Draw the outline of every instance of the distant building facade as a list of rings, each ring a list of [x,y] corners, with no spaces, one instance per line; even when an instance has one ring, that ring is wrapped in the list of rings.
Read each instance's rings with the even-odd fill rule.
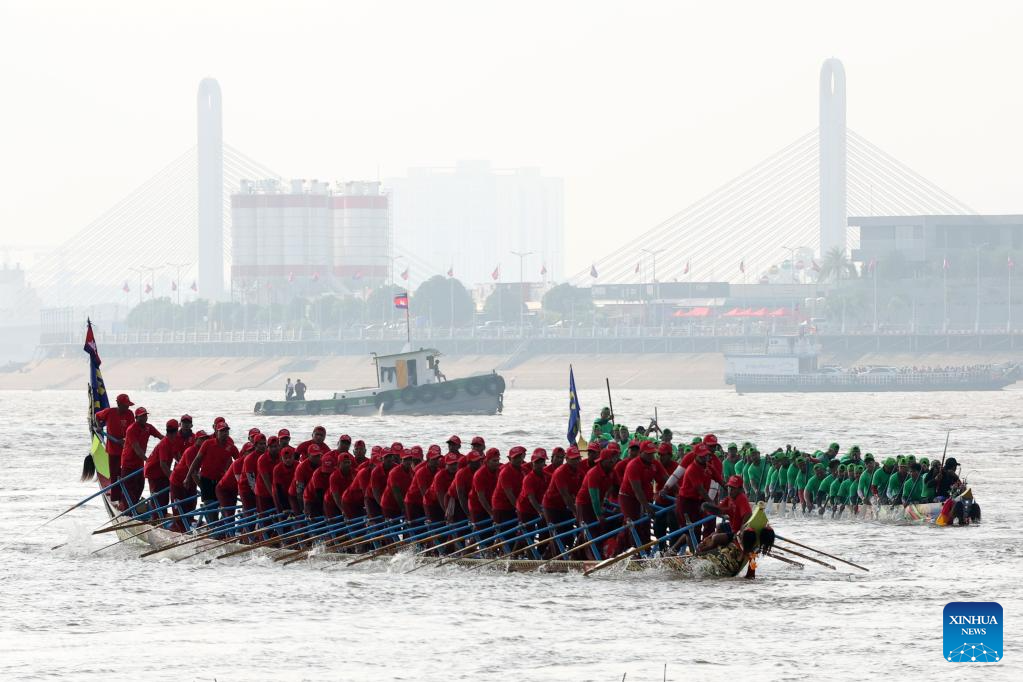
[[[959,263],[965,257],[972,258],[977,248],[984,252],[1007,252],[1023,250],[1023,215],[918,215],[914,216],[888,216],[848,217],[848,225],[859,228],[860,236],[859,248],[853,250],[852,260],[869,264],[870,260],[883,261],[896,254],[909,263],[927,263],[940,265],[946,260]]]
[[[558,280],[563,274],[564,242],[563,185],[561,178],[544,177],[537,168],[497,169],[485,161],[459,161],[455,167],[410,168],[407,177],[389,179],[384,183],[391,199],[396,253],[406,255],[413,269],[426,268],[431,272],[414,274],[423,279],[453,269],[455,276],[468,284],[491,282],[494,269],[500,266],[500,281],[518,281],[520,262],[511,251],[534,252],[524,260],[524,280],[535,280],[542,275],[548,280]]]
[[[324,292],[356,292],[379,285],[389,278],[390,255],[392,247],[388,196],[382,192],[379,182],[338,182],[333,188],[327,182],[292,180],[287,188],[275,180],[244,181],[237,194],[231,195],[233,256],[231,271],[232,294],[235,299],[248,301],[287,300],[296,295],[313,295]]]

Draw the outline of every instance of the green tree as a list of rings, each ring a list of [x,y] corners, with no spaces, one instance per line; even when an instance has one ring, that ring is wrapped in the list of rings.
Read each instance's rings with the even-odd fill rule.
[[[820,271],[819,280],[823,282],[831,281],[836,282],[856,277],[857,273],[855,265],[847,258],[845,250],[840,247],[836,247],[826,253],[823,257]]]
[[[497,320],[509,324],[518,324],[525,309],[523,302],[521,288],[516,284],[498,285],[485,301],[484,310],[484,315],[487,320]]]
[[[423,282],[415,292],[411,302],[413,315],[426,316],[432,326],[439,327],[466,326],[472,323],[474,308],[474,303],[470,294],[458,279],[436,275]]]
[[[565,320],[575,319],[581,321],[590,317],[594,308],[590,289],[571,285],[567,283],[563,283],[554,287],[545,293],[542,299],[542,307],[545,312],[557,315],[558,319]]]
[[[367,320],[375,322],[388,322],[396,320],[398,316],[394,307],[393,299],[396,294],[406,292],[408,289],[391,284],[385,284],[373,290],[366,299],[365,307]],[[405,313],[400,310],[402,319]]]
[[[126,320],[126,324],[129,328],[146,331],[169,330],[177,326],[181,318],[181,309],[171,302],[170,298],[163,297],[146,300],[135,306],[129,313]]]

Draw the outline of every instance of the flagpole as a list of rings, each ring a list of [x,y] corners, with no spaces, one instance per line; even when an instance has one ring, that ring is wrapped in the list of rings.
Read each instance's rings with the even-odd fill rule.
[[[874,291],[873,294],[874,317],[873,330],[876,335],[878,332],[878,281],[877,266],[876,262],[872,261],[873,277],[873,287]]]
[[[947,279],[948,261],[947,256],[943,261],[943,320],[942,329],[943,333],[947,333],[948,325],[948,300]]]
[[[1012,277],[1014,265],[1009,255],[1008,266],[1008,305],[1007,326],[1007,330],[1010,336],[1010,348],[1012,348]]]
[[[406,319],[407,341],[410,352],[412,348],[411,345],[410,320],[410,298],[406,291]]]

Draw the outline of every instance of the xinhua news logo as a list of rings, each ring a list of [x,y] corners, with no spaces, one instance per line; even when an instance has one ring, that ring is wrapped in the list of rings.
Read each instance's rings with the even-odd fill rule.
[[[990,663],[1002,661],[1003,653],[1003,610],[1000,604],[993,602],[951,602],[946,605],[943,612],[943,654],[946,661],[957,663]]]

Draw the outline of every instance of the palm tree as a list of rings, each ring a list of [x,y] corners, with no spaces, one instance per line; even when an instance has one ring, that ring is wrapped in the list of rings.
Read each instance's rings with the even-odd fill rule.
[[[847,257],[844,249],[839,247],[835,247],[823,255],[819,278],[820,281],[840,281],[847,278],[855,277],[857,273],[855,266]]]

